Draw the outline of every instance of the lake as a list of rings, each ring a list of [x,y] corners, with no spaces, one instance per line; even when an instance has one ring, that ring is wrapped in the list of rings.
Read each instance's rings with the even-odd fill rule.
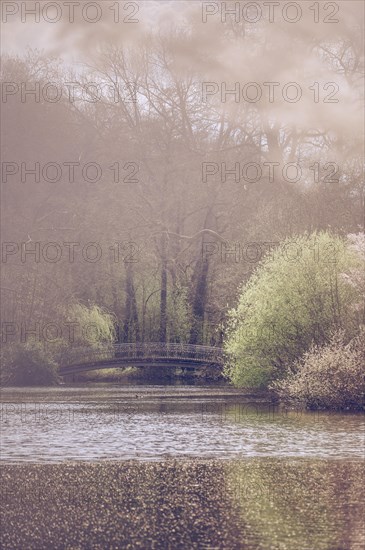
[[[49,388],[6,388],[1,390],[1,458],[2,548],[57,549],[109,548],[224,549],[362,550],[365,546],[365,508],[363,494],[365,475],[364,455],[365,429],[364,415],[283,410],[273,404],[227,387],[203,386],[119,385],[100,384]]]

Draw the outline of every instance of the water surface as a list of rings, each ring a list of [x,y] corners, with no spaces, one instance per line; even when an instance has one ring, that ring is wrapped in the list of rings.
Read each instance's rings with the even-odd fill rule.
[[[5,463],[82,461],[138,459],[143,460],[155,460],[186,457],[232,459],[255,457],[358,459],[364,459],[365,423],[363,414],[339,414],[323,412],[286,411],[254,397],[244,396],[234,389],[197,386],[106,386],[43,388],[8,388],[1,391],[1,460]]]

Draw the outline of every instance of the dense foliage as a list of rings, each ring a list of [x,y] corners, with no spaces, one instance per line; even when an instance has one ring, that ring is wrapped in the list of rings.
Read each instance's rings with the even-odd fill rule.
[[[362,319],[360,286],[351,283],[351,276],[346,273],[357,273],[362,264],[359,255],[341,238],[328,232],[320,232],[299,236],[294,240],[287,239],[263,261],[248,283],[243,285],[237,307],[230,312],[225,348],[229,358],[227,373],[236,386],[258,388],[267,387],[270,381],[283,378],[290,372],[290,366],[306,352],[313,343],[320,345],[327,343],[334,328],[342,328],[348,337],[355,336]]]
[[[69,326],[71,330],[67,333],[67,337],[52,337],[49,333],[47,339],[38,338],[34,336],[27,338],[20,342],[13,342],[3,347],[1,357],[1,383],[7,385],[21,386],[34,385],[54,385],[58,380],[58,366],[63,364],[68,355],[70,348],[83,346],[92,353],[97,349],[101,349],[108,353],[108,345],[114,341],[116,336],[114,319],[109,313],[94,305],[86,306],[79,303],[74,303],[66,310],[60,312],[60,319]]]
[[[32,340],[25,343],[21,343],[8,347],[2,355],[1,362],[1,383],[12,386],[25,386],[29,385],[38,386],[48,386],[57,383],[57,365],[51,352],[47,351],[42,343]]]

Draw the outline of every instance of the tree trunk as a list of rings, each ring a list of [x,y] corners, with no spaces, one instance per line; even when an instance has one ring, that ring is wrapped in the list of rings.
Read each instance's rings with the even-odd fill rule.
[[[163,232],[161,238],[161,279],[160,302],[160,329],[159,333],[161,342],[166,342],[167,330],[167,236],[166,232]]]
[[[139,341],[140,337],[137,304],[133,279],[133,269],[131,263],[126,263],[126,297],[125,310],[124,335],[124,341],[128,342]]]
[[[203,258],[202,251],[205,238],[204,235],[201,240],[201,246],[198,253],[199,254],[194,273],[193,278],[196,281],[194,291],[192,306],[193,320],[190,334],[189,343],[194,344],[203,343],[203,333],[207,294],[207,287],[209,268],[209,258]],[[210,208],[207,213],[204,225],[204,229],[216,229],[213,220],[213,216]]]

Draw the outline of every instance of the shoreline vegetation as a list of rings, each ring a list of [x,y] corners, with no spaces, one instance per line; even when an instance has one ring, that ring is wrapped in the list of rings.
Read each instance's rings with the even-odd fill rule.
[[[4,550],[19,548],[38,550],[73,548],[92,548],[101,550],[105,548],[247,548],[264,549],[272,545],[273,537],[289,550],[300,548],[314,548],[321,550],[332,548],[344,548],[361,549],[365,543],[363,524],[365,508],[361,490],[365,477],[364,461],[356,461],[286,458],[228,460],[188,459],[148,462],[134,461],[83,463],[2,465],[0,469],[2,517],[1,546]],[[344,514],[343,509],[351,505],[351,514]]]
[[[248,280],[240,285],[237,306],[226,311],[226,321],[218,329],[222,339],[214,344],[224,348],[226,362],[223,369],[202,367],[188,374],[180,369],[146,367],[142,370],[133,368],[93,371],[70,379],[91,382],[109,381],[116,384],[125,380],[168,382],[172,377],[183,382],[226,383],[253,393],[272,392],[282,403],[314,410],[365,410],[365,313],[363,299],[365,292],[365,234],[352,234],[345,238],[328,231],[299,234],[295,239],[295,261],[288,261],[288,249],[293,247],[294,239],[285,239],[272,251],[263,258]],[[2,385],[24,386],[31,385],[55,385],[59,384],[58,366],[66,361],[69,346],[66,340],[57,339],[50,344],[31,338],[24,343],[15,342],[6,344],[2,351],[0,376]],[[62,314],[68,323],[79,325],[93,325],[97,334],[86,333],[72,344],[92,351],[104,353],[117,339],[117,326],[123,321],[98,305],[74,304]],[[177,332],[167,341],[188,343],[190,339],[180,340]],[[186,339],[192,331],[185,330]],[[217,339],[217,333],[209,335]],[[198,335],[194,333],[195,344]]]

